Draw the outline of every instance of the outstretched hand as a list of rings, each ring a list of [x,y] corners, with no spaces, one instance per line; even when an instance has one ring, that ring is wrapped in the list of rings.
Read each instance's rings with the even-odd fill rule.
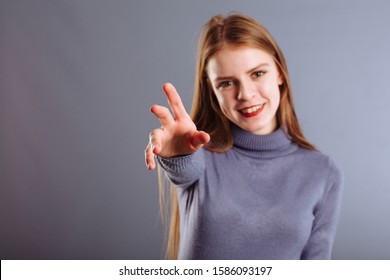
[[[200,148],[210,140],[210,136],[205,132],[197,130],[196,126],[186,111],[179,95],[173,85],[169,83],[163,84],[163,91],[165,92],[169,106],[172,110],[173,116],[170,112],[168,108],[158,105],[153,105],[150,110],[159,120],[162,126],[159,128],[153,130],[149,135],[149,142],[145,150],[145,159],[146,165],[149,170],[155,169],[156,165],[154,158],[154,155],[158,155],[162,157],[172,157],[181,155],[192,154]]]

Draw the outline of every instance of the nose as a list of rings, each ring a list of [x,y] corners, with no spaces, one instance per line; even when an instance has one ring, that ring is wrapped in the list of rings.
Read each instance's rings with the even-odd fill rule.
[[[247,84],[245,83],[241,83],[239,88],[238,97],[237,95],[238,100],[249,100],[255,95],[255,91]]]

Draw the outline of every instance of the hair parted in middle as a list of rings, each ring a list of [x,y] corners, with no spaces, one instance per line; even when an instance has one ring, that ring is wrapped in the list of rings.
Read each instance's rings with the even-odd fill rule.
[[[221,110],[207,74],[207,68],[209,60],[219,51],[226,47],[247,47],[258,48],[266,52],[273,58],[282,77],[283,82],[280,86],[280,103],[277,113],[277,117],[278,125],[286,129],[293,141],[305,148],[315,150],[315,147],[310,143],[304,137],[297,118],[294,107],[286,61],[282,52],[276,41],[265,27],[252,18],[239,13],[232,13],[225,17],[221,15],[213,16],[205,25],[199,41],[194,93],[191,116],[198,130],[203,130],[210,134],[211,140],[205,147],[211,151],[220,152],[224,152],[231,148],[233,141],[230,129],[230,122],[224,115]]]
[[[226,47],[247,47],[258,48],[267,53],[273,58],[284,83],[279,86],[280,92],[280,103],[276,114],[278,125],[283,127],[291,139],[301,147],[312,150],[317,150],[304,136],[301,129],[295,112],[286,62],[281,50],[275,40],[265,27],[251,17],[238,13],[231,13],[226,17],[222,15],[213,16],[203,27],[199,42],[197,60],[193,102],[191,116],[198,130],[208,132],[211,139],[209,143],[205,145],[205,149],[215,152],[225,152],[231,148],[233,144],[230,122],[224,115],[221,110],[207,73],[208,61],[219,51]],[[171,186],[171,200],[170,223],[167,244],[167,257],[171,259],[177,259],[180,240],[180,227],[177,194],[175,188]],[[160,199],[164,193],[163,183],[164,177],[160,174]]]

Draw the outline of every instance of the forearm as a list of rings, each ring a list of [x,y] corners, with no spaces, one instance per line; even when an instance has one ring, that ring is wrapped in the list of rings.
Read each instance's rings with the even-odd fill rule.
[[[185,188],[191,185],[200,178],[204,171],[205,167],[204,152],[202,148],[196,152],[192,154],[181,156],[174,157],[170,158],[166,158],[158,156],[156,157],[159,164],[165,172],[167,176],[173,184],[179,187]]]

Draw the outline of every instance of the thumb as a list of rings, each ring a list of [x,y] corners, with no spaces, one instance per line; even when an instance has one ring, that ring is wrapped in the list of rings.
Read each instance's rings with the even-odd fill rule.
[[[202,147],[202,146],[210,141],[210,137],[209,134],[203,131],[197,131],[192,134],[191,140],[190,142],[192,147],[197,150],[198,149]]]

